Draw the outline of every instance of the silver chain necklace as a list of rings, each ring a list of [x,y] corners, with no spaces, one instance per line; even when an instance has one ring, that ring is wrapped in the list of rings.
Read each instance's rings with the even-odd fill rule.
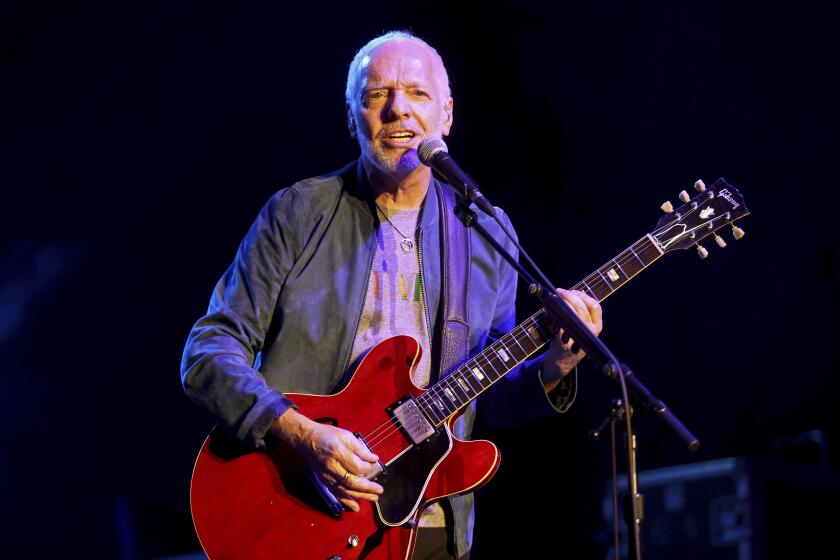
[[[378,203],[374,203],[379,211],[386,220],[402,238],[400,242],[400,246],[403,252],[407,254],[411,252],[414,246],[414,240],[402,233],[388,217],[381,207],[379,207]],[[415,228],[415,232],[418,230]]]

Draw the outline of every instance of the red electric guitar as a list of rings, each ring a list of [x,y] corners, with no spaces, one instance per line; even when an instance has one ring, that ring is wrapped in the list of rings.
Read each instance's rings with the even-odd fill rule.
[[[204,550],[211,559],[378,559],[411,558],[418,518],[426,506],[445,497],[473,491],[488,481],[499,467],[500,455],[495,445],[487,440],[461,441],[452,436],[452,426],[466,405],[517,365],[536,352],[553,337],[550,320],[543,309],[425,390],[415,387],[409,374],[419,359],[420,345],[410,336],[396,336],[379,343],[367,353],[348,384],[338,395],[287,394],[307,417],[354,432],[380,459],[380,466],[369,476],[385,488],[377,503],[359,500],[360,513],[347,512],[293,450],[278,442],[265,452],[246,449],[218,427],[205,440],[195,464],[191,486],[191,506],[194,524]],[[679,197],[685,203],[675,211],[667,202],[657,227],[575,286],[601,302],[631,278],[669,251],[697,246],[702,258],[708,254],[698,241],[713,234],[721,248],[726,243],[714,232],[749,213],[739,192],[720,178],[707,191],[698,180],[699,193],[692,201],[684,190]],[[732,224],[733,236],[739,240],[744,231]]]

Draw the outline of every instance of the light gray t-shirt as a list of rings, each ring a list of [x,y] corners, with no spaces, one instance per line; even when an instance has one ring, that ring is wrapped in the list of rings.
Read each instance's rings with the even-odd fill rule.
[[[420,342],[422,349],[421,360],[412,377],[415,384],[423,388],[428,384],[431,370],[429,329],[419,265],[416,231],[420,209],[397,210],[380,209],[381,222],[378,229],[374,259],[363,309],[352,350],[351,363],[355,362],[359,356],[380,341],[396,335],[411,335]],[[384,210],[391,223],[381,216]]]

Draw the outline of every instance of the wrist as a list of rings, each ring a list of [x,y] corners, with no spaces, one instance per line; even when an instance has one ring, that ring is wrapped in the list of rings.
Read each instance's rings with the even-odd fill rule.
[[[550,355],[547,354],[543,359],[540,369],[541,380],[542,379],[544,383],[555,383],[561,381],[570,372],[572,368],[566,367],[564,368],[560,360],[555,360],[550,358]]]
[[[269,429],[269,433],[277,439],[294,446],[300,439],[301,434],[306,430],[306,424],[312,421],[291,407],[287,409],[276,418]]]

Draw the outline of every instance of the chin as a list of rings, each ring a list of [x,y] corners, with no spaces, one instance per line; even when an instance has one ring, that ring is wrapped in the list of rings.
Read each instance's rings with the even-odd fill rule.
[[[364,157],[376,167],[387,173],[399,171],[404,172],[411,171],[422,165],[419,159],[416,149],[411,149],[407,150],[401,154],[393,154],[390,150],[386,150],[376,146],[371,143],[362,146],[362,152]]]

